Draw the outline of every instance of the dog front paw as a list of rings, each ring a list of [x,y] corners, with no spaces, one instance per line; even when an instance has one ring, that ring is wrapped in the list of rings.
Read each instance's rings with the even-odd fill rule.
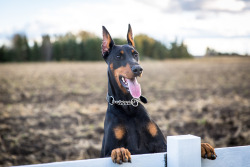
[[[131,162],[131,154],[128,149],[126,149],[122,147],[123,148],[117,148],[112,150],[111,155],[112,160],[114,163],[121,164],[124,162]]]
[[[212,160],[216,159],[217,156],[214,150],[214,149],[210,144],[206,143],[201,143],[201,157],[204,158],[210,159]]]

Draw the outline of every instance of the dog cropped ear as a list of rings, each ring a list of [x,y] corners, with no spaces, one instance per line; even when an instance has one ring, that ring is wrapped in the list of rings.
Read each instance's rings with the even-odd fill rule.
[[[129,23],[128,27],[127,40],[129,45],[133,45],[131,46],[135,47],[135,44],[133,38],[132,28],[131,27]]]
[[[105,27],[103,25],[102,27],[103,33],[102,48],[102,55],[104,59],[106,59],[111,50],[114,45],[114,42],[111,37],[109,33]]]

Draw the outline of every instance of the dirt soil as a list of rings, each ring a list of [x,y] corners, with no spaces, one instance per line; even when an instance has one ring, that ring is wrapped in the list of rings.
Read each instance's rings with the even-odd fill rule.
[[[105,62],[89,63],[65,62],[60,63],[40,63],[0,64],[0,166],[5,166],[44,163],[58,161],[75,160],[93,158],[99,158],[101,145],[103,134],[103,123],[107,105],[105,99],[107,91],[107,66]],[[149,113],[159,126],[165,136],[174,135],[193,134],[201,137],[203,142],[207,142],[216,147],[221,147],[245,145],[250,145],[250,58],[202,58],[190,60],[171,60],[150,62],[150,61],[141,62],[144,69],[143,77],[138,79],[142,88],[142,94],[148,99],[149,103],[145,105]]]

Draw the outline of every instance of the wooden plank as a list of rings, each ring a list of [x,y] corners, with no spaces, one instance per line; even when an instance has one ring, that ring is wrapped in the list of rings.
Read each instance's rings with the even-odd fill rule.
[[[217,156],[216,160],[212,160],[202,159],[202,167],[250,167],[250,146],[241,146],[239,147],[235,147],[219,148],[215,149],[215,151],[218,157]]]
[[[132,155],[132,163],[123,163],[122,165],[114,164],[111,159],[112,158],[102,158],[96,159],[80,160],[72,161],[58,162],[42,164],[30,165],[18,166],[21,167],[141,167],[139,166],[146,167],[165,167],[165,158],[164,158],[166,153],[157,153],[153,154],[148,154],[136,155]]]
[[[200,137],[195,136],[191,135],[182,135],[178,136],[168,136],[167,139],[167,151],[168,155],[167,156],[167,166],[170,167],[200,167],[201,165],[201,141]]]

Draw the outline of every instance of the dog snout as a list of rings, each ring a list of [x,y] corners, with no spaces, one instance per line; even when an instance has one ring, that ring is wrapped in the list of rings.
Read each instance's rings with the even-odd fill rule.
[[[134,65],[132,68],[132,70],[135,76],[140,76],[142,74],[143,70],[143,68],[139,65]]]

